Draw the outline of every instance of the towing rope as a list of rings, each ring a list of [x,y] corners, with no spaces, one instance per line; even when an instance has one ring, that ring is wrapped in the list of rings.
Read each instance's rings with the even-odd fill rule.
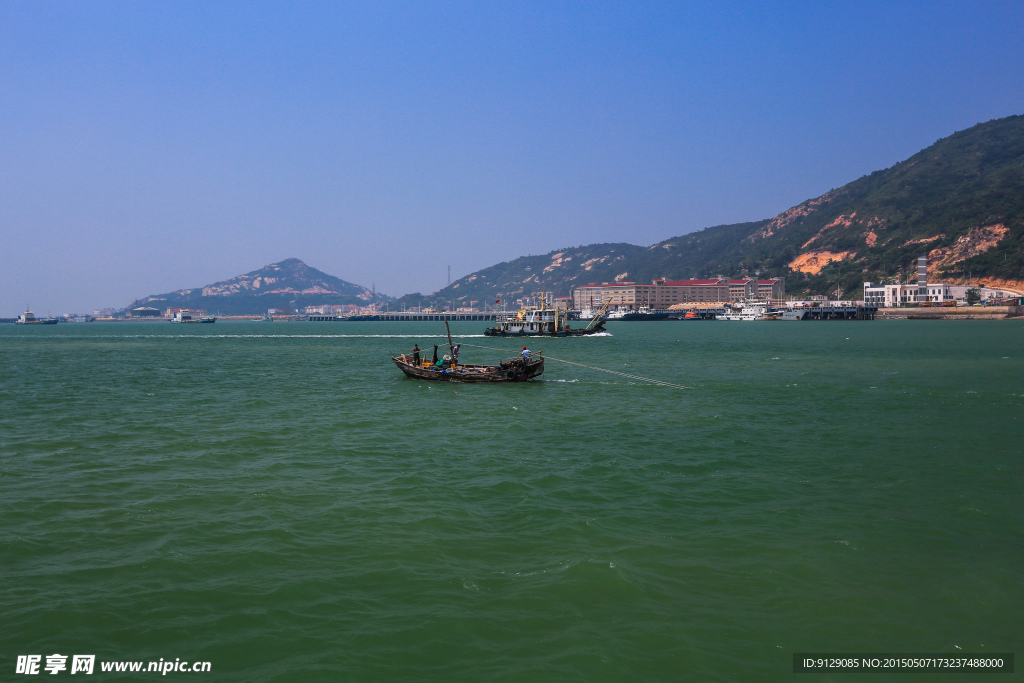
[[[690,388],[685,386],[663,381],[606,369],[557,358],[550,356],[543,356],[545,359],[586,368],[620,376],[635,380],[647,382],[653,384],[684,390]],[[464,343],[460,346],[464,346],[499,351],[507,353],[506,349]]]

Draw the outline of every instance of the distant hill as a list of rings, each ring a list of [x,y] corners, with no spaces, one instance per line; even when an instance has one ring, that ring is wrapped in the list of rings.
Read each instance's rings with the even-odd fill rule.
[[[398,300],[409,305],[424,303],[467,305],[473,300],[513,299],[539,290],[561,295],[582,284],[628,279],[637,281],[754,274],[786,277],[788,292],[826,293],[841,288],[847,296],[857,296],[865,280],[882,281],[908,274],[918,254],[928,253],[933,281],[964,282],[968,279],[1024,290],[1024,115],[985,122],[940,140],[906,160],[804,202],[768,220],[711,227],[645,247],[622,243],[589,245],[556,250],[545,255],[520,257],[470,274],[431,296],[409,295]]]
[[[290,258],[233,278],[202,287],[149,296],[138,300],[136,305],[149,306],[163,310],[169,307],[200,309],[225,315],[244,315],[261,313],[270,308],[296,309],[311,305],[333,304],[342,305],[354,304],[360,306],[391,301],[391,297],[345,281],[313,268],[296,258]]]

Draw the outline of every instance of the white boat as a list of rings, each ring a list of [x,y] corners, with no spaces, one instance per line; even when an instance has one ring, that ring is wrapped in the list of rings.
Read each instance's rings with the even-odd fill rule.
[[[768,307],[762,303],[744,303],[741,307],[728,306],[725,313],[716,316],[716,320],[737,321],[752,321],[765,320],[768,313]]]
[[[173,316],[170,322],[175,323],[216,323],[216,316],[205,315],[205,311],[196,311],[185,309],[181,309],[174,312]]]
[[[34,313],[26,308],[26,309],[15,322],[15,324],[28,325],[34,325],[41,324],[45,325],[50,324],[56,324],[59,320],[55,318],[50,318],[40,319],[35,317]]]

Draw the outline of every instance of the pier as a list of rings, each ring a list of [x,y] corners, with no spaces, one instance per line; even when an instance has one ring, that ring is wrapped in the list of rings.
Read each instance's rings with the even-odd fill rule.
[[[490,312],[464,313],[451,312],[431,313],[382,312],[375,314],[348,316],[310,315],[305,319],[312,321],[360,322],[371,321],[494,321],[501,313]]]
[[[790,309],[795,311],[804,310],[803,320],[874,320],[878,310],[878,306],[819,306],[800,309]]]
[[[874,320],[878,311],[878,306],[830,305],[822,305],[797,308],[780,307],[772,310],[772,312],[799,312],[803,314],[802,320]],[[726,314],[730,309],[723,307],[706,307],[700,308],[694,307],[693,311],[703,320],[714,320],[717,316]],[[652,320],[666,320],[664,316],[659,315],[648,318],[644,316],[634,316],[617,319],[608,319],[610,323]],[[688,308],[667,311],[674,315],[668,320],[677,319],[688,312]]]
[[[493,312],[461,313],[453,312],[425,313],[383,312],[378,314],[339,317],[323,315],[309,315],[307,319],[313,321],[363,322],[368,321],[495,321],[497,317],[509,313]],[[871,320],[875,318],[878,308],[874,306],[835,306],[823,305],[819,306],[793,309],[780,309],[800,311],[804,313],[803,320]],[[666,315],[681,316],[685,314],[686,310],[658,311],[659,315],[646,316],[642,315],[634,316],[624,319],[610,319],[606,322],[662,321],[674,319]],[[705,319],[712,319],[717,315],[726,313],[726,307],[702,308],[695,309],[698,315]],[[571,311],[568,319],[575,321],[581,319]]]

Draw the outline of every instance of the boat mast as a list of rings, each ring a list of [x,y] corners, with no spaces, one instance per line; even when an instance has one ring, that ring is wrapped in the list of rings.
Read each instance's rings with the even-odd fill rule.
[[[453,345],[450,333],[450,329],[449,324],[447,318],[445,322],[450,351],[451,357],[454,361],[454,354]]]

